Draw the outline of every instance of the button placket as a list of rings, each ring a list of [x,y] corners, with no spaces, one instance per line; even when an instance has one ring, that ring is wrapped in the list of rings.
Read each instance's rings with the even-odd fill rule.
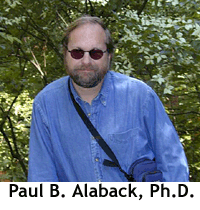
[[[96,178],[96,181],[102,181],[102,165],[99,152],[100,153],[98,144],[95,138],[94,138],[91,133],[91,141],[92,155],[94,166],[94,170]],[[87,116],[91,122],[95,127],[99,127],[98,126],[96,123],[98,122],[98,116],[97,112],[98,104],[99,101],[93,101],[92,105],[89,107],[87,107]]]

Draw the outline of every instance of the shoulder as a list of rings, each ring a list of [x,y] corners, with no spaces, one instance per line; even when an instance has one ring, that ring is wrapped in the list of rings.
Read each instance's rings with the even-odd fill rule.
[[[69,76],[64,76],[66,77],[63,77],[59,79],[54,81],[49,84],[43,89],[38,93],[34,100],[35,102],[46,99],[46,98],[50,99],[48,98],[54,98],[54,96],[58,94],[59,95],[66,91],[67,85],[67,83]]]
[[[110,71],[109,73],[110,75],[112,87],[112,89],[119,98],[123,98],[125,96],[131,101],[133,98],[142,104],[147,107],[150,104],[160,103],[160,100],[158,96],[154,90],[148,85],[144,82],[138,79],[131,77],[118,73]]]
[[[122,89],[127,89],[127,88],[131,90],[138,91],[136,92],[141,91],[154,92],[150,86],[149,86],[144,82],[140,80],[123,74],[111,71],[109,71],[110,77],[115,87],[118,87]]]

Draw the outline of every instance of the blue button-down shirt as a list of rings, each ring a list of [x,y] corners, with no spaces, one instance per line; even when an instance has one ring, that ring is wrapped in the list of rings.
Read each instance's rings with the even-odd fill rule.
[[[100,92],[96,98],[92,101],[91,105],[81,99],[75,90],[71,82],[71,89],[76,101],[77,101],[101,135],[114,152],[123,170],[127,172],[132,163],[143,156],[151,159],[156,158],[158,170],[162,170],[164,181],[188,181],[188,168],[185,154],[176,132],[164,109],[162,104],[153,90],[144,83],[138,80],[115,72],[109,71],[106,75]],[[34,100],[32,118],[30,141],[29,168],[28,181],[47,181],[51,182],[58,181],[105,181],[109,182],[116,181],[127,181],[123,174],[116,167],[108,167],[103,165],[103,160],[109,158],[94,139],[75,109],[70,97],[68,86],[68,75],[50,84],[41,91]]]

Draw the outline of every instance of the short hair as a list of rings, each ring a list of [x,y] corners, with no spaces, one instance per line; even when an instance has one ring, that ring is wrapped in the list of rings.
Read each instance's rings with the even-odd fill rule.
[[[114,50],[114,45],[110,32],[105,25],[101,19],[97,17],[86,15],[84,15],[77,19],[69,25],[65,33],[64,37],[62,41],[64,47],[67,47],[69,40],[70,33],[78,27],[85,24],[89,23],[94,24],[98,24],[104,29],[106,36],[106,43],[107,49],[109,54],[113,54]]]

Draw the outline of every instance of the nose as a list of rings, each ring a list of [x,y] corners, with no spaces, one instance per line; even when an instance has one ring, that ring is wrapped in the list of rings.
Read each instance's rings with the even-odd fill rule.
[[[85,52],[83,58],[82,59],[82,63],[85,65],[87,65],[91,63],[91,59],[92,59],[89,54],[89,52]]]

